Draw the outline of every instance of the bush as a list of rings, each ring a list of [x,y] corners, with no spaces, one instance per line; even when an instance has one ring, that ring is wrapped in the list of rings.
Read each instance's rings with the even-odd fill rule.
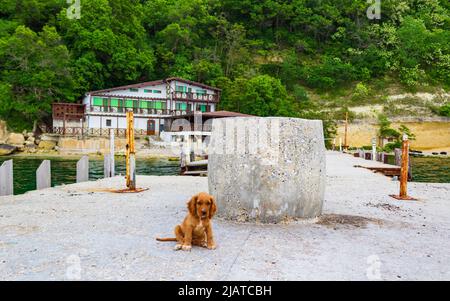
[[[362,83],[358,83],[355,88],[353,92],[353,98],[356,99],[360,99],[368,96],[369,94],[369,89]]]
[[[306,81],[309,86],[313,88],[328,89],[335,88],[336,86],[348,83],[348,82],[356,79],[356,75],[357,73],[354,67],[349,63],[344,63],[340,58],[336,58],[326,57],[322,64],[312,67],[308,68],[306,74],[308,74]]]
[[[393,152],[395,148],[400,148],[402,147],[402,143],[400,141],[388,143],[383,147],[383,151],[386,152]]]
[[[450,102],[449,102],[445,104],[438,109],[438,114],[442,116],[449,117],[450,117]]]

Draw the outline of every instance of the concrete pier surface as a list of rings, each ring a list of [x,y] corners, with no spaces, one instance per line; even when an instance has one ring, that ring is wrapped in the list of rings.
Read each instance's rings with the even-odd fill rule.
[[[214,219],[214,233],[218,248],[212,251],[194,246],[191,252],[173,251],[174,242],[156,242],[155,236],[171,237],[174,226],[182,221],[186,213],[186,201],[195,193],[208,190],[207,178],[167,176],[141,176],[137,178],[137,186],[150,189],[136,194],[118,194],[102,191],[102,188],[124,188],[124,178],[118,177],[51,188],[30,192],[23,195],[0,197],[0,280],[450,280],[450,184],[408,183],[408,193],[419,201],[398,201],[387,195],[398,193],[399,182],[363,168],[353,168],[365,160],[333,152],[327,152],[327,180],[323,216],[315,220],[303,221],[288,221],[278,224],[244,224]]]

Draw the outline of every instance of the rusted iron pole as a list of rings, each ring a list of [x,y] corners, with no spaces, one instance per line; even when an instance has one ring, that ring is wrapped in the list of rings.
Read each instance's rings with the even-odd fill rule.
[[[132,111],[128,111],[126,116],[127,118],[127,125],[126,136],[127,140],[126,149],[126,185],[129,190],[136,190],[135,173],[135,156],[134,133],[134,117]]]
[[[415,199],[409,196],[408,197],[407,190],[408,172],[409,166],[409,142],[408,137],[405,133],[403,136],[402,145],[401,167],[400,178],[400,190],[399,195],[392,195],[390,196],[399,200],[415,200]]]
[[[401,166],[400,185],[400,195],[399,193],[400,198],[404,198],[407,197],[407,188],[409,161],[409,143],[407,135],[403,135],[402,148]]]

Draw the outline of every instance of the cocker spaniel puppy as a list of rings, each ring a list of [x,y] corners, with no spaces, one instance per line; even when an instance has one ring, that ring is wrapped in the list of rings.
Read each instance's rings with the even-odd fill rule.
[[[176,241],[175,250],[181,250],[190,251],[193,245],[201,246],[210,249],[215,249],[216,247],[213,236],[212,224],[211,220],[216,212],[217,209],[214,197],[204,192],[201,192],[193,196],[187,204],[188,209],[188,213],[181,225],[177,225],[174,230],[176,238],[155,238],[159,241]]]

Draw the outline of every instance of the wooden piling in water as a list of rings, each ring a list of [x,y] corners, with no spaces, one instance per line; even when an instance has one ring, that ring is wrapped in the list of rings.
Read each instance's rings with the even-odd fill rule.
[[[51,187],[51,165],[50,160],[44,160],[40,165],[36,171],[36,189],[38,190],[47,188]]]
[[[13,161],[11,158],[10,160],[4,161],[0,167],[0,196],[13,195]]]

